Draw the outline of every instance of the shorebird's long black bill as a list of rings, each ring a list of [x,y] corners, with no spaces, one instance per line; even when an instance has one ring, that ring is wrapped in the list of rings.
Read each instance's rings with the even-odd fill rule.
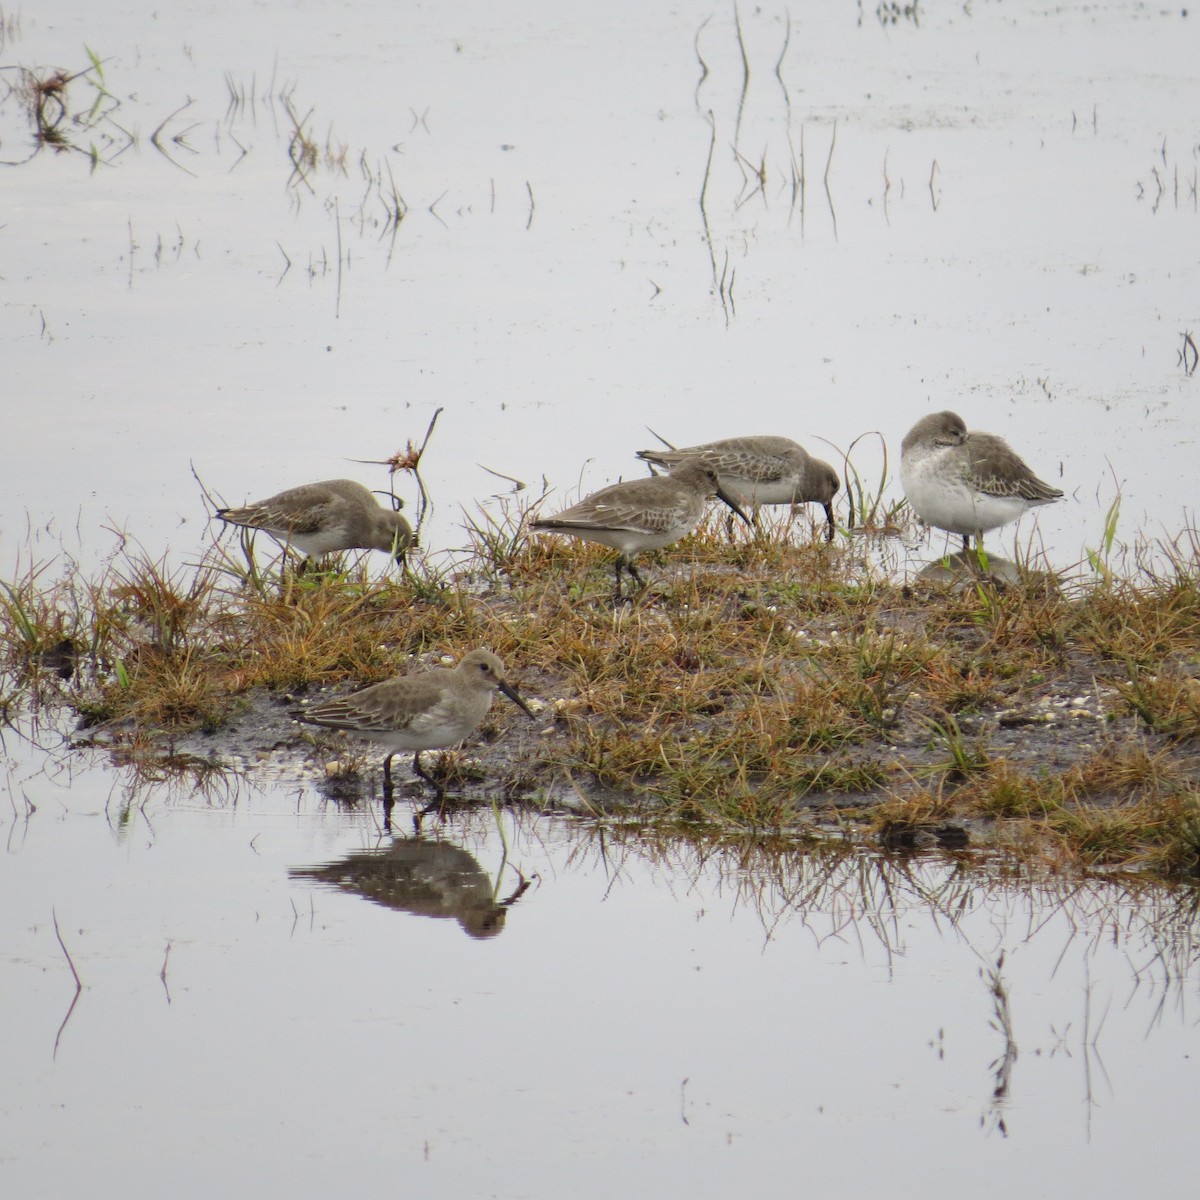
[[[723,502],[748,526],[754,528],[753,522],[742,509],[722,488],[718,488],[716,495]]]
[[[408,553],[419,546],[417,537],[413,534],[405,534],[398,531],[393,539],[392,548],[392,555],[402,571],[408,573]]]
[[[535,715],[514,687],[505,681],[501,681],[498,685],[500,691],[522,710],[531,720],[537,720]]]

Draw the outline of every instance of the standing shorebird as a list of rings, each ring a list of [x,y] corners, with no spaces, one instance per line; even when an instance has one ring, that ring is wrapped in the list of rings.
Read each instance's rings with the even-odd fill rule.
[[[467,653],[454,668],[436,668],[383,681],[343,697],[290,712],[298,721],[339,730],[386,747],[389,752],[384,761],[384,803],[390,805],[392,790],[391,760],[397,753],[413,751],[413,773],[436,788],[440,799],[445,789],[420,767],[420,753],[425,750],[447,748],[461,742],[480,725],[498,689],[533,720],[534,715],[516,689],[506,681],[503,662],[489,650],[479,647]]]
[[[381,506],[369,490],[357,482],[341,479],[308,484],[286,490],[265,500],[238,508],[217,509],[216,516],[226,523],[265,532],[287,547],[293,547],[305,556],[300,569],[304,570],[310,562],[331,553],[352,549],[381,550],[393,555],[403,567],[406,553],[413,543],[413,532],[408,522],[399,512]]]
[[[1000,436],[968,430],[960,417],[953,412],[945,411],[925,416],[915,424],[903,440],[900,475],[906,497],[915,514],[926,523],[962,536],[965,551],[973,534],[979,547],[984,532],[1019,519],[1028,509],[1058,500],[1064,493],[1040,480]]]
[[[787,504],[793,508],[804,503],[818,503],[824,508],[827,522],[825,541],[832,541],[835,529],[832,501],[839,488],[839,477],[828,463],[812,457],[795,441],[781,436],[762,435],[727,439],[676,449],[638,451],[636,457],[669,470],[688,458],[699,459],[717,472],[722,489],[741,504],[752,509],[756,517],[759,506]]]
[[[561,513],[529,522],[533,530],[560,533],[612,547],[619,551],[615,569],[614,603],[622,602],[621,572],[625,569],[640,588],[646,586],[631,560],[640,552],[666,547],[691,531],[702,519],[708,497],[719,496],[749,525],[749,517],[722,489],[714,468],[694,458],[678,464],[669,474],[614,484],[592,494]]]

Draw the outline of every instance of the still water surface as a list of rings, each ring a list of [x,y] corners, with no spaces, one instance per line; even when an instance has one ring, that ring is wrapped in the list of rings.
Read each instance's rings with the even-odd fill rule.
[[[336,810],[307,784],[232,787],[208,798],[184,788],[142,787],[130,809],[130,779],[96,762],[46,770],[10,742],[0,906],[4,919],[0,1180],[7,1196],[279,1194],[378,1193],[515,1196],[728,1194],[1077,1196],[1180,1191],[1191,1177],[1199,969],[1192,898],[1153,891],[1137,898],[1108,885],[1003,880],[998,870],[948,860],[788,855],[776,861],[658,847],[561,817],[468,810],[415,841],[404,822],[393,849],[370,812]],[[54,919],[84,986],[79,998],[55,932]],[[357,891],[346,867],[368,860],[370,873]],[[310,878],[339,863],[341,886]],[[393,867],[386,896],[378,885],[381,858]]]
[[[75,149],[35,153],[28,118],[15,95],[0,103],[6,209],[0,240],[6,389],[22,418],[2,453],[0,555],[10,564],[36,529],[39,548],[93,561],[111,549],[113,528],[188,560],[213,536],[193,470],[229,504],[308,480],[350,473],[382,488],[387,473],[352,460],[386,458],[443,412],[423,470],[437,507],[424,544],[435,555],[463,545],[462,514],[509,485],[483,468],[562,494],[641,471],[631,456],[657,431],[674,441],[776,431],[822,449],[834,462],[864,431],[880,431],[895,461],[901,436],[922,413],[945,406],[1013,440],[1039,474],[1069,494],[1016,534],[1066,567],[1099,541],[1108,506],[1122,490],[1121,540],[1177,532],[1194,509],[1195,383],[1181,360],[1185,333],[1200,328],[1194,260],[1199,94],[1188,11],[1125,1],[1046,8],[1036,3],[919,4],[892,21],[868,1],[742,7],[739,36],[732,5],[546,4],[215,3],[171,6],[108,0],[10,16],[1,57],[11,70],[84,72],[92,49],[104,72],[71,82],[65,132]],[[859,442],[853,462],[873,487],[882,465],[878,439]],[[298,128],[316,156],[298,173]]]
[[[867,2],[741,7],[747,86],[732,5],[638,4],[148,3],[110,0],[4,13],[0,66],[72,73],[101,57],[104,77],[69,84],[69,150],[36,153],[16,94],[0,99],[4,215],[0,223],[0,342],[10,411],[0,452],[0,569],[57,554],[95,565],[125,532],[152,555],[193,562],[212,538],[196,476],[231,504],[307,480],[349,474],[384,487],[386,472],[351,461],[386,457],[441,416],[422,470],[436,505],[423,542],[434,556],[463,545],[462,512],[509,486],[483,468],[564,494],[632,473],[649,425],[674,441],[770,431],[842,449],[878,429],[893,453],[917,415],[944,406],[1014,441],[1040,475],[1069,494],[1017,533],[1064,567],[1095,543],[1119,486],[1122,539],[1177,531],[1194,507],[1195,381],[1179,358],[1185,332],[1200,329],[1194,256],[1199,97],[1191,14],[1139,4],[927,3],[892,22]],[[1191,1188],[1198,974],[1188,897],[1010,880],[951,861],[789,856],[775,863],[644,847],[557,816],[469,813],[388,854],[374,813],[338,811],[285,763],[275,775],[205,791],[133,783],[118,768],[7,734],[1,901],[0,1184],[6,1196],[404,1193],[449,1196],[756,1195],[1119,1195]],[[389,856],[394,882],[324,883],[313,872],[364,854]],[[318,150],[311,169],[293,170],[296,127]],[[879,442],[860,443],[855,461],[866,476],[879,469]],[[76,991],[53,920],[85,986]]]

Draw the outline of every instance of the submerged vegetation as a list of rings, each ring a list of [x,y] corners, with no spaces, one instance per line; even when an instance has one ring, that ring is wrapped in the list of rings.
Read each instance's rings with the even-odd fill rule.
[[[299,691],[372,682],[408,669],[410,662],[487,644],[503,658],[524,694],[541,705],[536,726],[494,711],[480,731],[488,747],[482,773],[456,753],[442,754],[438,769],[456,783],[497,789],[512,801],[622,813],[659,828],[752,839],[864,837],[890,848],[1001,846],[1074,871],[1120,870],[1179,878],[1200,876],[1200,534],[1191,529],[1126,578],[1105,564],[1068,579],[1025,566],[1001,583],[991,569],[900,585],[879,568],[865,537],[843,535],[834,545],[792,538],[786,515],[756,534],[729,530],[720,516],[656,559],[648,587],[630,604],[613,607],[607,549],[527,536],[528,509],[511,499],[467,523],[472,552],[454,571],[420,560],[408,573],[371,576],[364,565],[303,575],[262,571],[217,545],[198,566],[177,566],[124,550],[96,580],[34,566],[0,585],[0,655],[7,673],[3,711],[68,707],[78,715],[77,734],[123,757],[174,755],[181,739],[276,718],[262,748],[297,757],[314,739],[278,715]]]

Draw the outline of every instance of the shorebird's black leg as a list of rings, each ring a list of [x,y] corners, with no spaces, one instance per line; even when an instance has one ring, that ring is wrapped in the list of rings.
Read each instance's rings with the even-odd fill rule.
[[[628,556],[622,554],[616,559],[615,572],[614,606],[627,602],[632,603],[632,595],[626,596],[622,589],[622,574],[623,570],[629,575],[639,589],[645,588],[645,582],[636,569]]]
[[[623,570],[629,575],[639,589],[646,587],[644,581],[637,571],[629,557],[621,554],[617,560],[615,571],[615,578],[616,582],[614,594],[614,605],[619,605],[624,602],[632,602],[632,595],[627,596],[623,594],[621,584],[621,574]]]
[[[420,835],[422,831],[422,822],[425,817],[436,811],[440,819],[444,819],[444,793],[439,793],[438,797],[428,803],[421,809],[414,813],[413,818],[414,833]]]
[[[502,909],[506,909],[511,906],[528,890],[531,885],[530,881],[518,869],[517,873],[520,881],[517,887],[509,897],[499,902],[498,907]]]
[[[435,788],[437,791],[439,800],[444,793],[444,787],[440,784],[421,767],[420,762],[420,752],[418,751],[413,758],[413,772],[420,778]]]
[[[963,534],[963,551],[966,552],[970,549],[970,540],[969,535]]]
[[[622,580],[622,571],[625,561],[623,556],[619,555],[616,561],[615,570],[614,606],[620,605],[623,600],[622,588],[621,584]]]
[[[735,516],[739,515],[744,519],[746,515],[730,506],[730,511],[726,514],[725,523],[727,536],[731,543],[734,539],[734,526]],[[755,537],[759,536],[762,531],[759,521],[759,509],[756,505],[752,511],[749,523]],[[793,505],[793,514],[795,510]]]
[[[823,505],[827,520],[827,527],[824,540],[828,543],[834,541],[835,531],[835,522],[832,504],[827,504]]]
[[[383,771],[383,825],[385,832],[391,833],[391,815],[394,805],[394,792],[391,771],[391,760],[393,756],[389,754],[384,760]]]
[[[420,752],[416,752],[413,758],[413,770],[415,774],[434,788],[436,793],[434,799],[423,808],[414,814],[413,819],[414,832],[420,835],[422,819],[435,810],[441,815],[444,803],[446,790],[444,785],[427,773],[420,765]]]

